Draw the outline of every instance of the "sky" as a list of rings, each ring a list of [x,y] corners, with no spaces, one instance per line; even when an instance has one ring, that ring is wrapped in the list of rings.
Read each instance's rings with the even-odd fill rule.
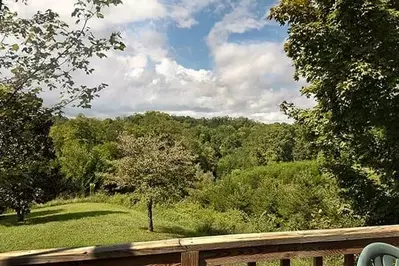
[[[314,105],[312,100],[300,95],[299,91],[300,87],[306,85],[304,81],[294,82],[292,62],[283,52],[283,44],[287,36],[287,28],[266,19],[270,8],[277,3],[276,0],[123,0],[123,5],[104,10],[105,19],[92,20],[89,25],[96,35],[103,36],[112,31],[120,31],[127,47],[124,52],[110,52],[107,59],[93,59],[92,63],[96,71],[92,76],[76,75],[75,79],[81,83],[94,85],[104,82],[110,86],[102,91],[99,98],[93,100],[91,109],[65,108],[65,115],[72,116],[82,113],[88,116],[101,118],[123,116],[154,110],[165,112],[176,115],[188,115],[196,117],[230,116],[235,117],[243,116],[268,123],[290,121],[280,110],[279,106],[282,101],[294,102],[297,106],[308,107]],[[12,7],[23,16],[28,16],[37,10],[43,10],[50,8],[58,12],[62,18],[72,23],[69,17],[73,9],[74,0],[30,0],[27,5],[12,3]],[[54,94],[43,94],[44,99],[48,104],[56,100]]]

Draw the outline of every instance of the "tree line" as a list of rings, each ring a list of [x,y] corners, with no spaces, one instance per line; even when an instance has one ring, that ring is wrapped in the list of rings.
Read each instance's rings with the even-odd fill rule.
[[[30,127],[25,134],[30,137],[23,144],[34,145],[28,153],[42,156],[34,159],[21,157],[21,161],[27,162],[26,168],[37,168],[30,162],[34,160],[42,165],[40,172],[22,180],[13,178],[4,179],[3,195],[10,195],[2,198],[3,205],[15,210],[21,220],[28,211],[31,202],[42,202],[63,195],[88,195],[92,186],[99,190],[103,190],[110,194],[136,192],[145,197],[148,204],[149,214],[155,202],[184,198],[187,194],[188,189],[195,187],[199,174],[208,174],[212,180],[217,181],[237,170],[248,169],[273,163],[313,159],[316,155],[304,138],[301,128],[295,125],[285,124],[263,124],[244,118],[232,118],[226,117],[206,119],[197,119],[189,117],[180,117],[158,112],[148,112],[121,118],[101,120],[80,115],[73,119],[58,116],[53,118],[49,113],[36,121],[25,119],[22,124]],[[31,127],[39,127],[43,132],[32,132]],[[21,108],[26,116],[32,115]],[[37,108],[42,104],[38,98]],[[16,184],[24,184],[16,189]],[[19,203],[12,206],[11,202]],[[20,149],[26,149],[20,144]],[[47,146],[41,145],[48,142]],[[19,162],[18,166],[24,165]]]

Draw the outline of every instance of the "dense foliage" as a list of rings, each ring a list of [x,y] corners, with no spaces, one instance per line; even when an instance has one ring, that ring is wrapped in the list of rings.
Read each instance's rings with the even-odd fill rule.
[[[283,108],[308,130],[310,139],[323,151],[324,165],[328,172],[337,177],[341,185],[347,189],[347,195],[354,199],[358,212],[368,217],[369,223],[376,224],[397,223],[399,216],[398,208],[399,152],[399,77],[398,73],[399,63],[399,6],[397,0],[376,0],[334,1],[316,0],[312,1],[292,0],[282,0],[279,5],[272,9],[270,17],[283,25],[287,23],[289,36],[285,46],[286,54],[292,58],[296,71],[296,78],[304,77],[310,85],[302,88],[302,93],[315,99],[317,103],[315,107],[303,110],[294,108],[289,104],[284,104]]]
[[[355,215],[349,203],[340,198],[340,192],[334,180],[320,173],[315,160],[316,152],[305,138],[303,128],[296,125],[284,124],[262,124],[243,118],[226,118],[196,119],[189,117],[178,117],[156,112],[150,112],[121,118],[101,120],[79,116],[74,119],[60,121],[52,127],[51,132],[59,164],[68,184],[69,194],[88,194],[90,183],[95,183],[96,191],[103,190],[108,194],[133,193],[135,202],[140,199],[145,199],[149,216],[149,229],[152,230],[152,207],[153,203],[168,204],[184,199],[184,202],[174,206],[183,210],[193,208],[192,214],[207,209],[209,213],[206,221],[202,218],[203,223],[200,230],[211,234],[219,232],[242,232],[247,225],[249,231],[290,230],[350,226],[362,224],[362,220]],[[223,212],[227,216],[234,216],[238,223],[223,221],[226,230],[214,225],[220,223]]]
[[[264,124],[241,118],[226,118],[196,119],[189,117],[178,117],[156,112],[150,112],[121,118],[100,120],[80,115],[73,119],[53,118],[55,122],[50,133],[56,156],[53,166],[59,167],[62,175],[61,186],[57,191],[58,196],[87,196],[94,183],[95,191],[114,197],[125,193],[129,200],[123,200],[123,204],[134,204],[142,201],[149,215],[149,230],[153,230],[152,218],[154,204],[164,205],[154,210],[175,209],[176,215],[181,216],[191,215],[196,222],[193,226],[199,234],[211,234],[338,227],[361,225],[363,220],[354,213],[349,203],[341,198],[340,191],[334,180],[321,173],[315,160],[317,153],[304,137],[303,128],[296,125],[284,124]]]
[[[149,112],[122,118],[101,120],[80,116],[70,120],[62,120],[51,129],[51,136],[54,142],[58,162],[62,171],[80,193],[87,193],[89,189],[89,183],[95,183],[99,188],[103,183],[102,173],[107,173],[112,166],[109,162],[121,158],[121,149],[117,148],[117,139],[122,133],[138,137],[153,136],[157,137],[162,135],[174,142],[180,142],[194,157],[194,163],[198,164],[201,171],[210,172],[214,179],[219,179],[237,169],[244,169],[276,162],[296,161],[315,158],[316,154],[303,137],[301,129],[295,125],[283,124],[266,125],[242,118],[235,119],[229,118],[197,119],[186,117],[176,117],[156,112]]]
[[[29,204],[33,201],[39,201],[54,193],[46,187],[51,181],[50,176],[55,174],[52,170],[52,161],[55,157],[49,133],[52,122],[51,112],[47,109],[42,107],[42,101],[33,94],[23,93],[25,94],[17,94],[16,99],[9,103],[7,107],[0,107],[0,203],[0,209],[9,208],[15,210],[19,220],[23,220],[25,214],[29,212]],[[10,89],[6,87],[0,87],[0,106],[7,101],[12,93]]]
[[[340,198],[339,190],[334,180],[321,174],[315,161],[301,161],[303,162],[275,163],[266,166],[256,167],[246,170],[238,170],[220,180],[215,183],[211,182],[205,177],[197,190],[193,190],[190,200],[199,203],[201,206],[223,212],[230,210],[238,210],[245,215],[249,221],[256,224],[256,229],[262,231],[307,229],[341,227],[357,225],[361,224],[361,220],[355,216],[349,204]]]

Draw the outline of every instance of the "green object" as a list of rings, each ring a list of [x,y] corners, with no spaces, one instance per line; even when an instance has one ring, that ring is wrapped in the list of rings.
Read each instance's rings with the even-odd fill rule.
[[[388,244],[382,243],[372,243],[364,248],[359,257],[357,264],[357,266],[369,266],[373,265],[378,266],[390,266],[398,264],[399,254],[399,248]]]
[[[95,184],[94,183],[90,183],[89,187],[90,185],[90,196],[93,196],[94,194],[95,188]]]

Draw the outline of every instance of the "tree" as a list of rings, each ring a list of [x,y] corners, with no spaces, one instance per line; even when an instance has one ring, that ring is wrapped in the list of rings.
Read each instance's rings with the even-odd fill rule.
[[[286,124],[280,124],[276,123],[271,125],[263,125],[255,126],[244,143],[244,147],[247,151],[252,161],[257,165],[266,165],[271,162],[284,162],[293,160],[293,149],[295,145],[295,138],[293,126]]]
[[[303,94],[316,100],[316,106],[309,109],[299,109],[288,103],[283,104],[283,109],[306,127],[315,144],[322,150],[326,169],[337,177],[340,182],[357,203],[358,210],[368,217],[368,223],[398,223],[398,207],[388,204],[398,204],[399,168],[399,72],[399,2],[395,0],[365,0],[343,1],[309,0],[283,0],[270,12],[270,18],[288,26],[289,37],[285,45],[286,54],[293,60],[296,69],[295,78],[304,77],[310,85],[301,89]]]
[[[91,19],[95,17],[103,19],[102,8],[120,4],[122,0],[77,0],[71,16],[76,21],[76,25],[69,25],[60,19],[59,15],[50,9],[44,12],[38,12],[31,18],[20,18],[17,13],[13,12],[1,1],[0,6],[0,138],[0,170],[2,202],[16,210],[19,220],[23,219],[25,214],[29,211],[29,204],[38,198],[39,185],[37,181],[42,179],[44,169],[49,165],[48,161],[49,146],[51,142],[48,137],[49,121],[52,111],[60,111],[62,106],[72,102],[81,107],[90,107],[90,101],[97,96],[99,91],[108,85],[103,83],[94,87],[76,83],[73,77],[74,72],[82,72],[88,75],[92,74],[94,70],[90,64],[90,59],[95,56],[101,58],[106,57],[106,52],[112,49],[123,50],[125,46],[121,41],[119,33],[113,33],[107,38],[96,38],[88,26]],[[62,100],[50,108],[42,108],[42,102],[38,97],[39,93],[47,90],[56,90],[62,95]]]
[[[29,212],[29,205],[32,201],[39,200],[41,195],[41,185],[39,180],[51,170],[51,162],[54,158],[54,154],[51,140],[48,136],[49,131],[52,124],[52,116],[50,110],[42,107],[42,101],[32,93],[18,93],[17,101],[13,101],[7,108],[0,108],[0,201],[4,206],[15,210],[19,221],[23,220],[25,215]],[[0,87],[0,107],[8,99],[13,92],[5,87]]]
[[[98,187],[101,183],[101,173],[107,172],[109,165],[108,161],[117,159],[117,154],[116,141],[119,129],[118,124],[108,120],[103,121],[91,118],[87,118],[82,115],[79,115],[75,118],[55,125],[51,128],[50,135],[54,143],[57,159],[63,173],[68,180],[70,192],[76,192],[83,195],[89,192],[90,183],[94,183]]]
[[[79,71],[89,75],[94,71],[90,64],[90,59],[94,56],[101,58],[106,57],[105,53],[111,49],[123,50],[125,46],[120,40],[120,34],[115,32],[111,34],[109,38],[96,38],[88,26],[91,19],[95,17],[103,18],[102,9],[107,6],[120,4],[122,0],[77,0],[74,11],[70,14],[77,24],[71,26],[60,19],[59,15],[50,9],[43,12],[37,12],[31,19],[20,18],[17,13],[13,12],[4,4],[0,10],[0,83],[9,87],[12,93],[2,102],[3,106],[8,105],[22,91],[27,92],[38,93],[44,90],[58,90],[63,97],[61,102],[55,107],[60,107],[68,103],[76,101],[76,106],[89,107],[92,99],[97,96],[99,91],[108,85],[103,83],[94,87],[90,87],[83,84],[76,84],[72,74]]]
[[[136,137],[132,135],[123,135],[120,137],[119,148],[122,153],[123,157],[115,163],[116,170],[114,174],[109,176],[108,183],[114,183],[121,189],[128,188],[142,194],[146,200],[147,204],[148,220],[148,230],[153,232],[153,206],[155,203],[182,197],[187,193],[187,189],[192,186],[195,179],[195,166],[193,163],[194,158],[186,148],[179,143],[174,141],[169,138],[161,136],[150,136]]]

